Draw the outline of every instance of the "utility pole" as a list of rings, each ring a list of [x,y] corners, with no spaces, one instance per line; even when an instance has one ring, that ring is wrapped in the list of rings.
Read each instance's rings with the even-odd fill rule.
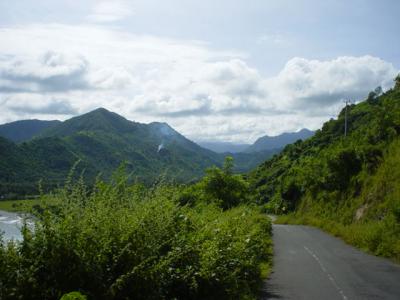
[[[347,110],[348,106],[351,102],[350,100],[345,100],[345,119],[344,134],[345,138],[347,136],[347,132],[348,122]]]

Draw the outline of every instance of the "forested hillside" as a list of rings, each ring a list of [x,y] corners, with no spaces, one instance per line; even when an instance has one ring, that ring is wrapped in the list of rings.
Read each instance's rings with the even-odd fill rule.
[[[225,155],[205,149],[181,135],[166,123],[155,122],[148,124],[144,124],[130,121],[115,113],[100,108],[88,113],[72,118],[63,122],[21,121],[8,124],[1,126],[2,134],[19,143],[15,143],[8,139],[0,137],[0,196],[7,198],[13,198],[27,195],[38,194],[39,180],[43,188],[47,191],[63,184],[68,173],[77,162],[76,170],[78,174],[83,173],[87,183],[92,184],[97,176],[107,180],[112,173],[121,163],[125,163],[128,172],[132,174],[132,180],[150,184],[162,178],[171,181],[186,183],[197,181],[204,175],[204,170],[208,167],[222,165]],[[246,172],[277,152],[271,151],[265,151],[252,154],[240,153],[234,154],[237,163],[236,172]]]
[[[219,165],[223,162],[216,153],[202,148],[184,137],[164,123],[143,124],[130,121],[116,114],[103,109],[98,109],[89,113],[73,118],[50,127],[31,140],[20,144],[15,144],[4,138],[0,138],[0,155],[1,159],[0,178],[0,194],[4,195],[37,193],[38,183],[41,179],[43,187],[50,189],[62,184],[74,164],[79,161],[77,172],[84,172],[84,178],[89,182],[93,182],[98,175],[107,180],[110,175],[121,163],[125,162],[127,170],[132,174],[134,179],[143,182],[151,182],[164,176],[170,180],[184,181],[188,182],[202,176],[205,168],[214,165]]]
[[[27,141],[31,139],[35,136],[39,134],[43,131],[54,126],[62,122],[56,120],[52,121],[34,120],[21,120],[1,125],[0,126],[0,136],[6,138],[15,142],[22,142]]]
[[[295,212],[287,221],[315,224],[343,237],[350,242],[377,254],[400,259],[400,114],[400,79],[398,75],[394,88],[381,95],[378,90],[369,94],[367,99],[356,105],[351,105],[347,108],[348,122],[348,135],[344,135],[346,109],[342,110],[337,119],[326,122],[321,129],[316,132],[315,136],[305,141],[300,141],[288,146],[278,155],[267,161],[248,175],[255,201],[265,205],[265,209],[279,213]]]

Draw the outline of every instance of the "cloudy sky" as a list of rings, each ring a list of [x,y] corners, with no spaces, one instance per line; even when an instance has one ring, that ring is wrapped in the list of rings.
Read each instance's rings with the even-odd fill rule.
[[[218,140],[222,141],[251,142],[265,134],[274,135],[303,128],[318,129],[323,122],[336,115],[343,105],[343,99],[362,100],[374,87],[390,88],[400,68],[399,1],[351,0],[234,0],[118,0],[108,1],[0,0],[0,123],[23,119],[66,119],[102,106],[133,120],[141,122],[164,121],[194,141]]]

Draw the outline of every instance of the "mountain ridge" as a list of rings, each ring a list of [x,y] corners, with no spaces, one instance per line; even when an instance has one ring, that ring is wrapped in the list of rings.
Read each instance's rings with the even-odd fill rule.
[[[243,151],[249,153],[267,150],[277,149],[281,149],[287,145],[295,142],[298,140],[304,140],[311,137],[315,132],[308,129],[304,128],[296,132],[285,132],[279,135],[274,136],[270,136],[266,135],[259,138],[250,146]]]
[[[80,161],[77,172],[84,172],[88,181],[93,181],[99,173],[104,179],[110,178],[111,174],[121,163],[125,163],[125,167],[135,180],[146,183],[151,183],[161,176],[180,182],[191,182],[200,179],[208,167],[222,165],[225,155],[203,148],[185,137],[166,123],[156,122],[144,124],[128,120],[122,116],[102,108],[95,110],[49,126],[30,139],[21,144],[16,144],[6,139],[0,139],[0,158],[8,157],[10,159],[2,159],[1,167],[8,172],[0,172],[0,194],[14,193],[25,190],[30,193],[37,191],[37,182],[41,179],[48,188],[63,184],[60,178],[65,178],[76,161]],[[236,154],[238,164],[235,171],[246,172],[274,154],[267,151],[256,155]]]
[[[54,126],[62,122],[58,120],[52,120],[48,121],[44,120],[31,119],[29,120],[20,120],[8,123],[2,124],[0,126],[0,136],[8,139],[18,143],[27,141],[31,139],[45,130]]]

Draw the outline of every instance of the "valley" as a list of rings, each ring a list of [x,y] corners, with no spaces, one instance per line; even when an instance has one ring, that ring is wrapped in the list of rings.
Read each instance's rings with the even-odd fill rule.
[[[204,175],[205,168],[213,166],[221,166],[226,155],[230,155],[235,158],[235,172],[247,172],[268,158],[279,152],[283,146],[293,140],[305,136],[293,134],[292,140],[285,139],[272,147],[265,146],[254,151],[231,153],[227,152],[217,153],[201,147],[183,136],[165,123],[157,123],[143,124],[130,121],[103,108],[100,108],[86,114],[68,120],[64,122],[56,121],[42,121],[38,120],[22,121],[0,125],[0,156],[2,157],[0,173],[0,194],[5,198],[23,197],[38,194],[39,180],[43,188],[47,191],[61,185],[71,169],[76,163],[77,173],[84,172],[84,178],[89,183],[93,183],[97,175],[107,180],[113,171],[123,162],[133,181],[149,184],[159,179],[174,180],[180,183],[196,182]]]
[[[125,0],[0,1],[0,300],[381,300],[400,300],[400,0],[281,1],[209,0],[195,1]]]
[[[218,153],[206,149],[187,139],[165,123],[135,123],[104,109],[99,109],[40,130],[27,140],[16,143],[6,138],[1,139],[1,187],[8,194],[26,188],[41,178],[39,199],[2,201],[4,209],[29,212],[35,219],[35,226],[24,226],[21,217],[2,211],[1,223],[6,235],[0,239],[0,271],[2,283],[0,294],[5,299],[12,299],[14,287],[22,298],[59,298],[71,290],[94,299],[120,299],[125,293],[139,298],[220,299],[310,299],[323,297],[327,299],[397,299],[398,293],[400,246],[400,181],[400,77],[396,77],[394,88],[380,93],[371,92],[366,99],[343,109],[336,119],[331,119],[314,133],[302,130],[304,140],[298,139],[275,152],[274,148],[256,152]],[[267,214],[278,215],[272,226]],[[339,238],[335,238],[318,229],[303,225],[313,225]],[[254,168],[257,160],[266,160]],[[267,136],[254,144],[269,140]],[[13,236],[21,242],[9,241]]]

